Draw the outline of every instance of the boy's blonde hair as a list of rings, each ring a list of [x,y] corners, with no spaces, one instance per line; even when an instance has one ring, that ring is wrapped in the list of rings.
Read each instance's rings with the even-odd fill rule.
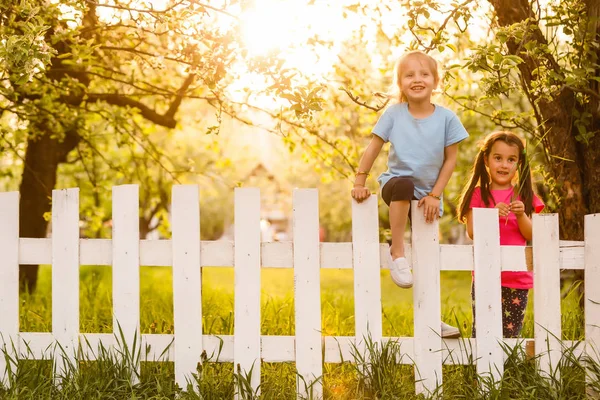
[[[438,63],[434,58],[421,51],[416,50],[408,52],[398,59],[395,65],[394,70],[392,90],[392,97],[396,99],[400,102],[407,102],[407,98],[402,92],[400,86],[402,70],[406,62],[409,58],[417,58],[422,62],[429,66],[433,75],[436,87],[439,81]]]

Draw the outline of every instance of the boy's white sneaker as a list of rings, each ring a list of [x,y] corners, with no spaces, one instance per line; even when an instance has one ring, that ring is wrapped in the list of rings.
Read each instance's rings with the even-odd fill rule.
[[[411,288],[413,285],[413,278],[412,271],[405,257],[398,258],[392,261],[391,253],[388,253],[389,257],[390,275],[394,283],[398,286],[402,288]]]
[[[441,322],[441,337],[444,338],[457,338],[461,336],[460,331],[457,327],[452,326],[443,322]]]

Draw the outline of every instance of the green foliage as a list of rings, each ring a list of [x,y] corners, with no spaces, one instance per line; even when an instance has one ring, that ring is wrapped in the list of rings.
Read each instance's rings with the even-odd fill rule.
[[[83,231],[87,237],[107,237],[110,233],[110,189],[115,184],[140,183],[141,235],[154,231],[168,238],[168,210],[173,183],[199,183],[202,188],[202,238],[217,238],[231,220],[231,191],[241,179],[249,151],[226,152],[227,143],[258,131],[242,131],[241,126],[256,125],[278,138],[288,152],[276,162],[289,182],[307,187],[318,187],[326,201],[320,203],[321,220],[332,240],[347,240],[350,234],[349,191],[358,162],[387,98],[395,58],[407,49],[420,48],[436,58],[445,72],[435,102],[455,109],[472,137],[461,145],[456,173],[446,189],[446,214],[441,226],[449,243],[461,238],[455,234],[453,210],[481,136],[499,128],[521,131],[528,140],[542,143],[533,165],[561,160],[559,154],[547,154],[549,147],[539,109],[568,89],[575,93],[573,132],[583,145],[595,137],[597,116],[590,105],[598,95],[589,90],[598,82],[598,43],[590,26],[594,23],[581,0],[552,1],[538,13],[539,19],[504,27],[490,23],[493,9],[487,2],[389,1],[349,4],[344,9],[345,16],[359,21],[341,44],[314,36],[301,45],[309,51],[330,50],[338,59],[324,76],[313,76],[292,66],[283,51],[255,57],[250,53],[240,34],[239,2],[228,2],[220,9],[193,1],[167,2],[161,10],[139,5],[141,11],[131,12],[132,4],[115,1],[115,7],[90,2],[64,1],[46,4],[36,0],[23,0],[17,4],[6,0],[0,2],[0,111],[0,188],[17,190],[29,140],[48,134],[62,144],[75,137],[76,144],[60,162],[57,187],[77,186],[81,188]],[[386,154],[379,156],[367,185],[376,194],[379,188],[374,178],[385,169]],[[539,167],[536,180],[552,188],[559,186],[559,177]],[[527,56],[535,61],[531,84],[524,87],[522,79]],[[553,193],[543,197],[551,211],[560,206],[560,195]],[[524,41],[521,57],[509,51],[508,44]],[[386,207],[381,204],[382,240],[388,225]],[[546,40],[530,36],[541,26]],[[388,15],[402,15],[397,21],[389,21]]]
[[[204,238],[215,239],[223,232],[228,218],[226,202],[239,172],[215,142],[223,124],[234,129],[225,136],[233,136],[237,127],[232,121],[252,125],[257,114],[271,112],[256,106],[256,98],[273,97],[290,100],[291,105],[276,116],[280,121],[279,131],[301,128],[321,107],[320,86],[305,78],[303,73],[289,68],[283,59],[276,56],[254,57],[249,55],[240,33],[238,1],[228,2],[223,8],[191,2],[166,1],[163,9],[117,1],[109,4],[78,1],[63,1],[46,4],[37,0],[23,0],[17,4],[6,0],[1,3],[0,34],[0,161],[9,167],[0,169],[0,185],[9,189],[15,189],[32,141],[41,136],[50,136],[58,149],[48,148],[47,153],[36,156],[44,165],[34,172],[34,184],[46,181],[42,173],[54,174],[58,166],[58,187],[81,187],[83,230],[86,237],[106,237],[110,231],[110,189],[115,184],[140,183],[140,228],[142,237],[155,230],[168,237],[168,211],[171,186],[176,183],[199,183],[207,188],[201,204],[213,218],[203,219],[202,232]],[[259,74],[265,89],[240,84],[251,73]],[[197,138],[189,134],[198,130],[210,135]],[[47,203],[45,198],[23,200]],[[186,125],[178,124],[178,116]]]
[[[414,39],[409,47],[423,49],[438,59],[447,60],[445,94],[462,112],[460,116],[463,121],[473,112],[488,126],[485,133],[499,129],[519,131],[527,140],[541,143],[539,157],[533,161],[545,164],[545,170],[540,171],[536,180],[543,181],[542,193],[550,211],[559,211],[561,215],[561,228],[566,236],[575,239],[581,236],[581,221],[587,207],[597,208],[595,201],[586,194],[596,191],[589,165],[597,164],[596,146],[592,143],[599,130],[598,104],[600,100],[598,78],[600,49],[598,31],[598,10],[592,6],[593,2],[577,0],[548,2],[543,5],[533,1],[502,1],[476,2],[468,1],[446,4],[435,1],[411,3],[409,27]],[[568,168],[574,168],[584,181],[572,184],[585,186],[579,195],[584,201],[566,205],[560,202],[569,196],[568,191],[560,181]],[[446,48],[454,49],[450,57]],[[568,219],[566,207],[570,207]]]
[[[3,39],[0,43],[0,68],[3,72],[2,76],[3,80],[6,72],[10,71],[15,84],[24,84],[31,81],[34,75],[47,68],[55,51],[45,42],[44,37],[50,26],[46,24],[45,18],[47,11],[42,7],[26,1],[16,3],[3,0],[0,4],[0,11],[2,15],[0,27],[0,35]],[[7,96],[12,92],[0,84],[0,95]]]

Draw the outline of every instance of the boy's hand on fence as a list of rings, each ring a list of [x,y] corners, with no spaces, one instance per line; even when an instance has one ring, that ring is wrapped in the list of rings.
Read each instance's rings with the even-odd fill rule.
[[[354,199],[359,203],[370,197],[371,194],[369,189],[367,187],[359,185],[355,185],[351,191],[351,194]]]
[[[521,200],[517,200],[510,203],[510,210],[514,213],[516,217],[520,217],[524,215],[525,213],[525,209],[524,204]]]
[[[439,214],[440,200],[432,196],[426,196],[421,198],[418,203],[418,207],[424,206],[424,211],[423,209],[425,219],[427,223],[432,223],[435,219],[439,218]]]
[[[505,203],[501,202],[499,203],[497,203],[495,207],[496,208],[499,210],[499,216],[504,217],[508,216],[510,211],[511,211],[510,206]]]

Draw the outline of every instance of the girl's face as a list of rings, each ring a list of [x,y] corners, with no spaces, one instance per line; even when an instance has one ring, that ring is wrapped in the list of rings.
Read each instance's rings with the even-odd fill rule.
[[[489,154],[485,159],[485,163],[490,175],[491,185],[491,189],[497,190],[502,189],[509,189],[512,185],[512,181],[515,176],[519,159],[519,148],[515,145],[511,145],[499,140],[494,143],[491,148]]]
[[[401,90],[409,102],[429,102],[433,90],[437,85],[434,73],[426,60],[417,56],[411,56],[404,60],[401,65],[399,80]]]

